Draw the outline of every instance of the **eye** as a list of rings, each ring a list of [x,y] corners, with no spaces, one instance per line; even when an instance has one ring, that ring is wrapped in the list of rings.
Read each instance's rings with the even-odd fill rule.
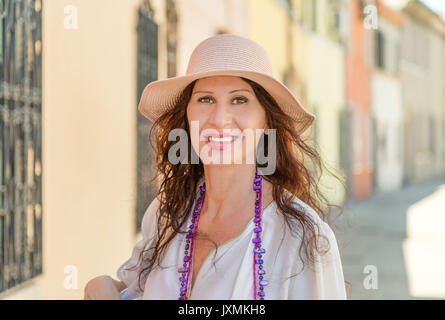
[[[212,100],[214,99],[209,96],[205,96],[205,97],[200,98],[199,97],[198,102],[204,101],[204,102],[208,100]]]
[[[243,101],[241,102],[245,103],[249,100],[247,98],[243,97],[236,97],[235,96],[234,101],[236,100]],[[236,104],[238,104],[237,102]]]

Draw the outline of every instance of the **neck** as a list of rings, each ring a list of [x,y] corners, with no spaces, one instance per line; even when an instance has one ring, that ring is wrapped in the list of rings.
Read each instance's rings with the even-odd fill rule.
[[[204,166],[206,191],[205,192],[205,197],[202,209],[202,214],[206,215],[210,221],[220,221],[233,218],[239,218],[239,214],[252,211],[247,209],[251,209],[256,197],[256,193],[253,189],[253,183],[255,176],[255,165],[238,164],[233,166],[227,165],[218,166],[214,165]],[[252,212],[252,216],[255,214]]]

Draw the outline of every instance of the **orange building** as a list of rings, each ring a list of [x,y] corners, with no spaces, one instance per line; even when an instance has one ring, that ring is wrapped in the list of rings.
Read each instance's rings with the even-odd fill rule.
[[[373,175],[374,171],[373,146],[373,122],[371,114],[371,69],[369,64],[367,55],[370,41],[373,31],[364,28],[364,17],[365,1],[359,0],[349,1],[350,31],[350,36],[347,43],[346,70],[346,90],[347,100],[350,117],[350,141],[352,148],[349,170],[351,197],[357,200],[367,198],[373,191]]]

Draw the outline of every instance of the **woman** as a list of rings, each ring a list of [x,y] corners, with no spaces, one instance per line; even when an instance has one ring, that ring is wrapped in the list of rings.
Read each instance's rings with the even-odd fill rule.
[[[305,110],[289,90],[274,77],[270,57],[264,48],[250,39],[230,34],[223,34],[207,38],[196,47],[190,58],[186,75],[150,83],[144,90],[138,109],[154,123],[151,134],[156,138],[155,146],[160,184],[158,195],[147,208],[142,221],[143,238],[135,245],[131,257],[120,266],[117,272],[119,281],[107,276],[96,277],[85,286],[85,299],[283,299],[346,299],[343,273],[337,243],[321,201],[326,199],[320,194],[313,172],[307,168],[307,159],[313,159],[320,170],[322,164],[316,151],[305,143],[302,134],[314,121],[314,116]]]

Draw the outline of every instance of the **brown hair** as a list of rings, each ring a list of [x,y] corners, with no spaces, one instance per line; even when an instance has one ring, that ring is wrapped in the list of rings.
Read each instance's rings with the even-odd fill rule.
[[[301,227],[303,244],[299,249],[299,256],[302,260],[304,269],[304,260],[302,254],[310,261],[315,261],[316,252],[323,254],[329,250],[329,242],[327,250],[323,250],[319,244],[319,225],[306,214],[304,209],[294,205],[294,195],[314,209],[321,219],[326,222],[332,227],[331,219],[332,207],[340,208],[340,214],[343,210],[345,201],[341,207],[329,204],[327,200],[321,193],[317,184],[324,168],[340,181],[346,190],[345,183],[328,169],[324,165],[316,149],[310,146],[295,130],[295,122],[288,115],[283,112],[275,100],[262,86],[246,78],[241,78],[251,86],[256,96],[266,112],[266,120],[269,128],[276,129],[276,148],[277,152],[276,167],[274,174],[262,176],[273,185],[273,198],[278,208],[284,215],[286,223],[292,232],[292,222],[297,222]],[[177,128],[185,129],[188,134],[188,150],[192,150],[186,111],[196,80],[186,87],[178,98],[173,108],[162,115],[153,125],[150,131],[150,141],[156,153],[157,175],[150,180],[151,184],[156,178],[161,182],[157,194],[160,202],[157,226],[158,233],[153,246],[143,249],[139,257],[138,265],[142,258],[144,268],[139,269],[139,287],[141,291],[141,276],[147,276],[152,270],[156,261],[161,268],[160,262],[168,246],[178,233],[186,233],[182,229],[192,211],[195,198],[190,196],[195,194],[199,181],[203,178],[204,170],[203,164],[199,158],[199,164],[191,164],[191,151],[187,163],[180,163],[173,165],[168,158],[169,150],[177,141],[169,141],[168,136],[170,131]],[[265,155],[267,153],[267,139],[263,135]],[[308,160],[312,161],[306,166]],[[152,141],[155,137],[154,146]]]

